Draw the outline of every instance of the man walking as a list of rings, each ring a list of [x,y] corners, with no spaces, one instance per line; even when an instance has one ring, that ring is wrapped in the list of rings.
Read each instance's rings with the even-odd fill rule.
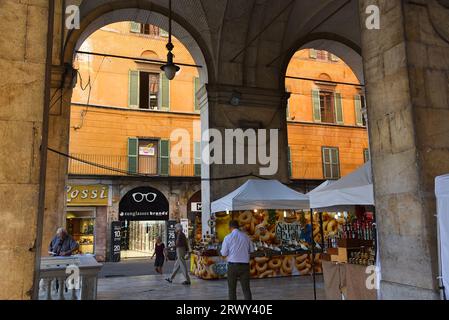
[[[250,255],[254,250],[252,242],[246,234],[239,230],[239,222],[234,220],[229,223],[231,233],[225,237],[222,245],[221,254],[222,256],[227,257],[228,265],[227,277],[228,281],[228,286],[229,300],[236,300],[237,298],[236,294],[237,280],[239,280],[242,288],[245,300],[252,300],[252,296],[250,288],[250,268],[249,263],[250,259]]]
[[[176,259],[173,271],[170,277],[165,280],[171,283],[180,269],[186,280],[182,283],[185,285],[189,285],[191,284],[188,270],[186,264],[186,258],[188,257],[188,253],[190,253],[190,247],[187,239],[185,235],[182,230],[182,225],[178,223],[175,226],[176,237],[175,241],[176,251]]]

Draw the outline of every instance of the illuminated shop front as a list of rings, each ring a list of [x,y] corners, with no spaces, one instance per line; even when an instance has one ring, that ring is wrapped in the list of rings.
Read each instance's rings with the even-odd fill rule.
[[[105,238],[106,228],[106,221],[107,209],[110,203],[110,186],[101,184],[85,185],[69,184],[67,187],[67,201],[66,224],[66,228],[68,232],[79,245],[78,254],[95,254],[98,261],[104,261],[106,254],[106,242]]]
[[[165,196],[158,190],[154,188],[145,186],[133,189],[124,195],[119,204],[119,220],[122,224],[120,254],[121,258],[135,258],[151,256],[154,252],[154,247],[158,236],[162,237],[162,241],[167,244],[167,221],[169,217],[169,203]]]

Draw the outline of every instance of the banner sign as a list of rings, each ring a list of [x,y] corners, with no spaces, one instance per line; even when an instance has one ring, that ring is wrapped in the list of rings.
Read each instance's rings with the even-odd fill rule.
[[[113,262],[120,262],[121,256],[121,236],[122,222],[118,221],[111,222],[111,259],[109,259]]]
[[[178,222],[175,220],[170,220],[168,221],[167,222],[167,239],[168,255],[168,259],[171,260],[175,260],[176,258],[175,240],[176,240],[175,226]]]

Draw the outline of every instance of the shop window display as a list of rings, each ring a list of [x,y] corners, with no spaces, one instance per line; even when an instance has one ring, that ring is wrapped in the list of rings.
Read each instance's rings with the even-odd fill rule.
[[[79,243],[78,254],[94,254],[94,246],[95,240],[94,230],[95,220],[93,217],[89,217],[83,216],[83,213],[68,213],[66,223],[67,221],[67,230],[69,234],[73,237],[73,239]]]

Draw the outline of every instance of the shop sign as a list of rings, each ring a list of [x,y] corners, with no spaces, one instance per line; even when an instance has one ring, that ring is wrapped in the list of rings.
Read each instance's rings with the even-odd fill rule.
[[[167,239],[168,255],[168,259],[171,260],[175,260],[176,256],[175,242],[176,238],[175,226],[178,222],[175,220],[170,220],[168,221],[167,222]]]
[[[111,259],[109,259],[113,262],[119,262],[121,258],[121,252],[120,254],[121,246],[121,236],[122,222],[118,221],[111,222]]]
[[[201,202],[192,202],[191,205],[191,212],[201,212],[202,210]]]
[[[109,186],[105,185],[68,185],[66,189],[67,195],[67,206],[109,206]]]
[[[119,204],[119,220],[122,221],[126,220],[131,221],[140,221],[163,220],[168,220],[169,216],[169,203],[165,196],[159,190],[149,187],[139,187],[128,192],[122,199]]]
[[[276,238],[282,242],[286,242],[294,240],[300,240],[301,232],[301,226],[300,224],[296,222],[292,223],[278,222],[275,229]]]

